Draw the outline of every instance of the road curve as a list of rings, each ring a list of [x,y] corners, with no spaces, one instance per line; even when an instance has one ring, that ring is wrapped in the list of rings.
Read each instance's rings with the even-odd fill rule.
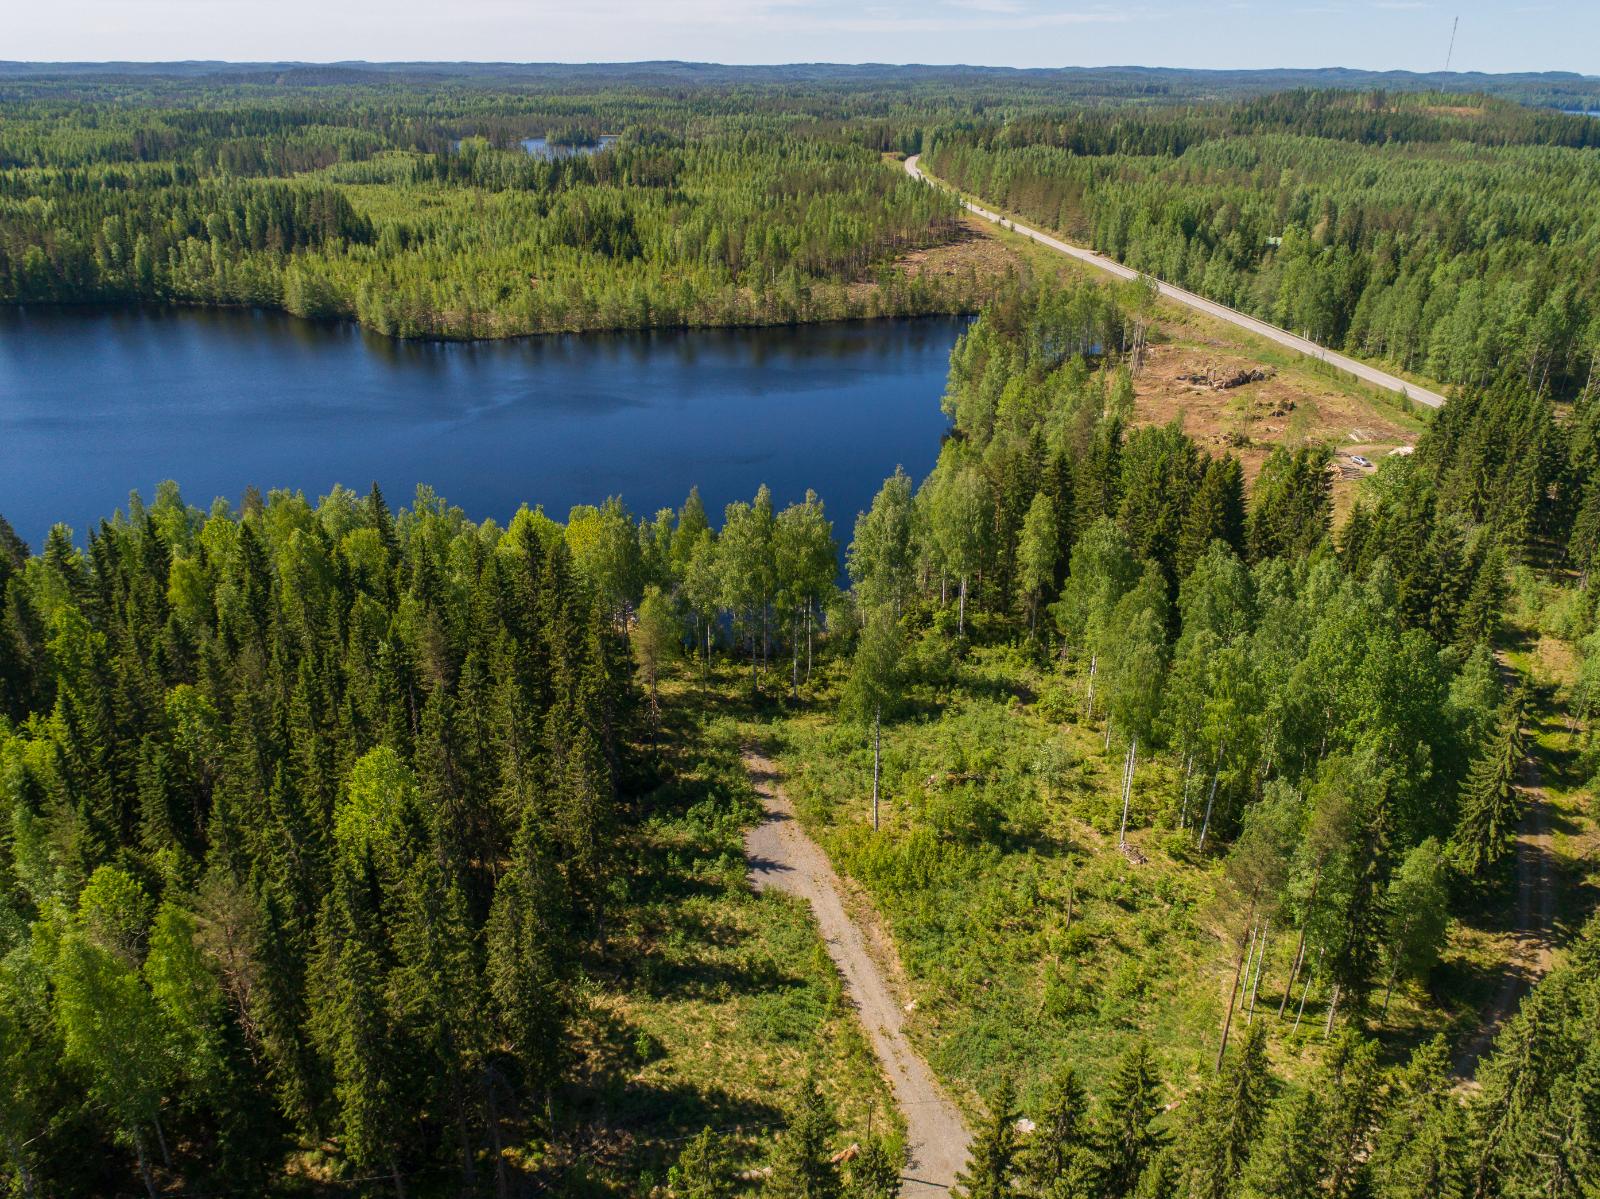
[[[1231,308],[1157,279],[1156,283],[1161,295],[1191,308],[1235,325],[1309,357],[1318,359],[1355,376],[1363,382],[1407,397],[1430,408],[1441,408],[1446,401],[1444,396]],[[1140,273],[1100,254],[1068,243],[1015,221],[963,198],[961,202],[967,210],[984,219],[1000,225],[1061,253],[1127,280],[1137,280]],[[934,186],[942,186],[919,169],[919,155],[912,155],[903,162],[906,172],[914,178]]]
[[[865,934],[844,908],[839,881],[826,856],[799,825],[778,783],[772,763],[753,749],[745,751],[744,762],[764,810],[763,819],[746,834],[746,852],[751,883],[756,890],[776,889],[801,897],[810,903],[830,956],[843,976],[844,986],[905,1117],[910,1162],[902,1181],[901,1196],[922,1199],[946,1195],[966,1162],[969,1135],[961,1117],[905,1034],[903,1008],[868,948]]]

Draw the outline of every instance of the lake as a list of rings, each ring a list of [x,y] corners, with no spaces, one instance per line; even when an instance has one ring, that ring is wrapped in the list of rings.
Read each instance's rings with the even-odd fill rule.
[[[549,160],[582,156],[596,153],[612,144],[618,139],[617,135],[603,135],[594,143],[562,143],[552,144],[544,137],[522,139],[521,144],[525,151],[533,156]]]
[[[520,145],[528,155],[549,161],[592,155],[610,146],[618,140],[620,135],[601,134],[596,141],[588,143],[559,142],[552,144],[543,136],[520,139]],[[461,139],[452,141],[452,150],[460,151]]]
[[[427,483],[473,518],[505,522],[524,500],[562,519],[571,506],[620,494],[636,514],[678,505],[695,483],[713,514],[767,482],[780,506],[816,488],[845,543],[855,517],[898,463],[918,478],[933,466],[946,421],[939,408],[950,348],[965,322],[947,317],[747,330],[708,330],[560,336],[474,343],[398,342],[343,324],[316,324],[274,312],[84,308],[0,308],[0,511],[36,549],[53,521],[66,521],[80,534],[122,505],[135,488],[148,500],[161,479],[177,479],[188,502],[205,507],[219,494],[236,503],[246,487],[302,489],[313,502],[338,482],[363,492],[376,479],[395,508],[409,504],[417,483]]]

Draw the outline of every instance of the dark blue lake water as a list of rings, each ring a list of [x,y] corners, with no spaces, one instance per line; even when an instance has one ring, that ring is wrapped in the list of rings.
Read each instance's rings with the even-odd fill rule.
[[[565,336],[467,344],[395,342],[344,324],[315,324],[264,311],[0,309],[0,510],[36,549],[53,521],[66,521],[79,533],[125,504],[131,489],[150,499],[159,480],[175,479],[189,503],[207,507],[216,495],[237,502],[246,487],[301,489],[313,502],[337,482],[363,491],[376,479],[394,506],[408,505],[418,483],[427,483],[474,519],[506,520],[524,500],[562,519],[570,506],[620,494],[637,514],[677,505],[695,483],[713,514],[767,482],[780,506],[815,488],[826,503],[841,543],[883,479],[900,463],[917,478],[932,467],[946,422],[939,407],[950,348],[964,323],[954,318],[867,322],[785,328]]]

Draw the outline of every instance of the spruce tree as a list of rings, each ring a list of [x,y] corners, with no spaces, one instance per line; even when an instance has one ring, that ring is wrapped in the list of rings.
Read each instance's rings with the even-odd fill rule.
[[[325,902],[319,928],[311,1025],[319,1046],[331,1065],[345,1151],[356,1166],[383,1168],[403,1197],[402,1150],[415,1117],[405,1045],[392,1020],[387,998],[387,980],[391,961],[381,913],[381,886],[371,853],[363,848],[350,853],[334,870],[332,889]]]
[[[684,1145],[668,1176],[668,1186],[675,1199],[732,1199],[739,1189],[732,1158],[723,1139],[707,1126]]]
[[[1226,1059],[1222,1068],[1189,1110],[1180,1144],[1185,1195],[1192,1199],[1223,1199],[1244,1168],[1258,1142],[1272,1085],[1266,1057],[1266,1020],[1251,1024],[1239,1053]]]
[[[902,1190],[901,1161],[903,1154],[892,1153],[888,1143],[881,1137],[869,1136],[850,1166],[848,1185],[849,1199],[896,1199]]]
[[[1028,1134],[1017,1155],[1019,1179],[1026,1194],[1033,1196],[1067,1199],[1088,1194],[1091,1181],[1092,1152],[1087,1093],[1072,1066],[1067,1064],[1060,1067],[1052,1080],[1032,1132]]]
[[[1520,817],[1520,802],[1515,785],[1525,757],[1522,699],[1516,698],[1508,706],[1495,737],[1473,764],[1463,789],[1457,826],[1451,840],[1452,855],[1459,869],[1469,878],[1482,879],[1504,857]]]
[[[1152,1125],[1161,1111],[1160,1082],[1148,1046],[1141,1040],[1122,1055],[1107,1087],[1096,1139],[1099,1193],[1112,1199],[1122,1199],[1133,1194],[1142,1174],[1162,1145],[1162,1138]]]
[[[558,900],[559,878],[536,836],[531,815],[518,834],[511,864],[499,880],[486,929],[487,951],[487,982],[496,1028],[512,1049],[527,1094],[548,1113],[551,1092],[565,1062],[564,1030],[568,1001],[563,981],[565,960]]]
[[[1390,1087],[1387,1108],[1373,1140],[1369,1166],[1374,1192],[1388,1199],[1460,1198],[1465,1186],[1460,1160],[1463,1107],[1454,1095],[1449,1049],[1442,1035],[1418,1048]]]
[[[1006,1075],[988,1100],[986,1113],[970,1146],[968,1163],[957,1179],[956,1193],[967,1199],[1010,1199],[1017,1194],[1018,1157],[1014,1086]]]
[[[840,1199],[843,1189],[838,1166],[832,1159],[829,1142],[835,1128],[834,1116],[820,1089],[814,1064],[804,1077],[797,1107],[779,1141],[766,1191],[780,1199]]]
[[[1237,1199],[1319,1199],[1324,1193],[1322,1180],[1326,1146],[1322,1107],[1316,1092],[1308,1089],[1280,1099],[1273,1107],[1261,1136],[1239,1180]]]

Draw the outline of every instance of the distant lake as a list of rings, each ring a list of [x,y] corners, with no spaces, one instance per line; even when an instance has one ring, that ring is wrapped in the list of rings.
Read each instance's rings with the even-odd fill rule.
[[[417,483],[427,483],[474,519],[507,520],[523,500],[563,519],[570,506],[620,494],[636,514],[679,504],[695,483],[713,514],[767,482],[781,506],[817,489],[843,542],[883,479],[900,463],[917,478],[933,466],[946,421],[939,407],[950,349],[965,322],[948,318],[842,323],[787,328],[558,336],[476,343],[396,342],[345,324],[316,324],[277,313],[188,309],[112,309],[0,308],[0,510],[36,549],[53,521],[68,521],[79,534],[126,503],[131,489],[150,499],[159,480],[176,479],[189,503],[205,507],[218,495],[237,503],[246,486],[301,489],[313,503],[337,482],[362,491],[377,479],[394,507],[409,506]]]
[[[596,141],[585,143],[550,143],[545,136],[520,139],[520,144],[528,155],[547,160],[563,159],[591,155],[610,146],[619,139],[619,135],[603,134]],[[455,139],[452,143],[452,150],[459,152],[463,139]]]
[[[543,137],[522,139],[521,144],[530,155],[548,160],[581,156],[596,153],[618,140],[617,135],[601,135],[595,143],[565,143],[551,144]]]
[[[1577,109],[1561,110],[1568,115],[1579,115],[1600,118],[1600,111],[1596,111]]]

